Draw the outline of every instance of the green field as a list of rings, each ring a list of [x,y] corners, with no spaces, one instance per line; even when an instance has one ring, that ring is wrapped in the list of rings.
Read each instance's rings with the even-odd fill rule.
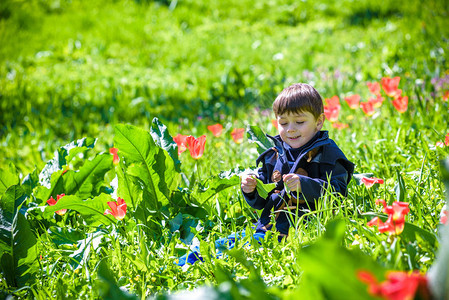
[[[432,274],[442,262],[447,241],[441,219],[446,208],[445,166],[440,165],[449,155],[449,3],[445,1],[309,1],[275,0],[249,1],[137,0],[133,1],[3,0],[0,9],[0,295],[21,298],[175,298],[176,291],[187,297],[206,295],[220,299],[253,299],[257,297],[277,299],[369,299],[368,286],[356,277],[361,270],[367,270],[384,282],[387,270]],[[326,120],[324,128],[356,166],[348,197],[342,200],[329,191],[321,198],[317,211],[308,212],[307,221],[295,219],[288,238],[279,243],[273,231],[259,246],[249,233],[221,258],[216,258],[215,240],[246,229],[248,233],[260,212],[251,209],[241,194],[238,177],[244,169],[253,168],[264,139],[260,132],[276,135],[270,104],[282,89],[297,81],[311,83],[326,100],[337,95],[341,107],[337,120]],[[397,111],[395,100],[382,89],[383,104],[367,114],[359,107],[352,109],[344,98],[357,94],[365,104],[374,96],[366,84],[400,76],[399,88],[409,101],[404,112]],[[399,235],[382,233],[366,224],[375,216],[386,216],[375,200],[409,202],[404,231]],[[194,160],[187,151],[179,154],[172,138],[178,134],[207,137],[203,156]],[[194,245],[200,246],[204,261],[180,268],[174,262]],[[123,221],[103,213],[118,196],[126,201],[127,211]],[[234,128],[248,129],[242,143],[236,143],[230,136]],[[382,178],[385,182],[368,188],[360,181],[362,177]],[[225,128],[217,138],[206,127],[218,123]],[[48,198],[66,194],[54,207],[47,204]],[[115,164],[109,148],[117,148],[121,162]],[[60,209],[69,209],[63,216],[54,213]]]

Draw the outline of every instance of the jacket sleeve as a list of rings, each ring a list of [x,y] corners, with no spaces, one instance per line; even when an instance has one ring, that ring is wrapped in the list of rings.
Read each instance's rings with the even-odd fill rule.
[[[340,161],[336,161],[336,162],[330,173],[330,182],[327,177],[329,173],[325,172],[321,176],[321,178],[311,178],[307,176],[299,175],[300,179],[301,186],[302,196],[306,201],[313,203],[324,193],[324,189],[328,188],[328,183],[329,181],[333,191],[341,194],[346,196],[347,192],[347,185],[350,175],[347,170]]]

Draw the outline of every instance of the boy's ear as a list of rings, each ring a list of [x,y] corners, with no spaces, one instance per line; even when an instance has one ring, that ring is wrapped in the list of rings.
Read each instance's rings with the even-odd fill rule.
[[[325,117],[324,113],[320,115],[317,119],[317,129],[319,132],[322,128],[324,124],[325,118]]]

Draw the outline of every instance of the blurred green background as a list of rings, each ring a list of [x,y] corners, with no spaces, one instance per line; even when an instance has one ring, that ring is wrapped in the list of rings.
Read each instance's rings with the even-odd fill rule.
[[[365,81],[377,81],[383,76],[400,76],[403,89],[411,92],[417,89],[438,93],[430,80],[444,77],[448,69],[449,21],[449,2],[444,0],[416,1],[307,1],[275,0],[253,1],[245,0],[213,1],[176,0],[170,1],[136,1],[2,0],[0,6],[0,167],[12,161],[24,172],[43,165],[49,154],[60,145],[85,136],[104,137],[105,147],[112,146],[112,123],[130,123],[147,128],[154,116],[169,126],[173,135],[183,126],[195,132],[195,128],[231,119],[237,127],[253,122],[246,114],[255,108],[268,109],[276,95],[286,86],[295,82],[312,83],[324,97],[357,93],[368,98]]]

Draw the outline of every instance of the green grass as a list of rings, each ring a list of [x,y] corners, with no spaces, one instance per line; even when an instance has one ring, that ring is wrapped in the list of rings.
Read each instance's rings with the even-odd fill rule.
[[[11,294],[21,298],[105,298],[127,292],[138,297],[170,298],[171,293],[197,288],[211,296],[241,298],[254,297],[336,299],[341,295],[369,298],[365,285],[356,279],[355,272],[363,268],[371,271],[382,281],[385,270],[418,270],[425,273],[434,265],[440,242],[440,215],[446,200],[440,163],[449,153],[449,147],[436,147],[449,132],[448,101],[442,98],[449,89],[448,52],[449,30],[446,26],[449,8],[445,1],[418,2],[394,1],[239,1],[179,1],[170,6],[160,1],[4,1],[0,6],[0,177],[1,214],[4,221],[20,214],[14,209],[24,200],[23,213],[13,227],[30,241],[36,240],[32,247],[18,243],[12,250],[16,255],[16,281],[12,285],[6,261],[10,248],[4,246],[9,234],[2,235],[0,287],[4,296]],[[247,140],[238,145],[229,137],[232,129],[255,125],[271,135],[276,134],[270,109],[272,101],[283,88],[294,82],[308,82],[314,85],[324,98],[339,95],[342,107],[338,121],[349,126],[338,131],[326,120],[324,127],[356,167],[356,173],[367,173],[386,181],[369,189],[354,179],[350,184],[348,197],[341,200],[328,192],[321,198],[318,210],[309,213],[305,223],[296,219],[288,239],[278,243],[275,232],[258,247],[247,234],[225,258],[215,259],[214,240],[251,227],[258,214],[245,203],[235,177],[219,178],[219,172],[256,166],[257,148]],[[121,143],[113,127],[124,122],[149,132],[154,116],[166,125],[170,134],[207,135],[206,150],[199,160],[192,159],[187,151],[180,155],[181,173],[171,170],[166,152],[158,152],[157,176],[150,172],[152,159],[145,162],[122,153],[122,164],[114,166],[108,149]],[[388,97],[372,117],[368,117],[360,109],[352,110],[345,103],[344,96],[359,94],[364,102],[371,96],[365,82],[379,81],[384,76],[401,76],[399,88],[409,97],[408,110],[402,114],[396,111]],[[397,200],[409,202],[410,208],[404,233],[394,239],[365,224],[376,214],[382,215],[382,208],[374,202],[380,198],[390,202]],[[87,136],[97,138],[95,148],[78,148],[81,155],[57,164],[50,190],[39,183],[38,176],[60,147]],[[100,214],[107,208],[111,183],[116,174],[120,177],[118,196],[127,197],[128,212],[124,220],[104,219],[107,224],[98,226],[92,207]],[[42,209],[48,197],[69,191],[71,208],[88,199],[86,206],[71,210],[63,217]],[[175,259],[185,253],[192,235],[206,261],[182,269],[174,264]],[[175,177],[170,192],[148,186],[162,174]],[[206,127],[219,122],[225,127],[224,134],[216,139]],[[89,160],[99,160],[103,169],[90,170]],[[75,179],[88,169],[93,173],[81,183]],[[230,188],[213,190],[220,183],[230,184]],[[129,162],[144,163],[145,168],[133,167]],[[28,270],[34,279],[27,279],[24,270]],[[147,196],[155,191],[159,200]],[[124,191],[124,182],[128,182],[130,190]]]

